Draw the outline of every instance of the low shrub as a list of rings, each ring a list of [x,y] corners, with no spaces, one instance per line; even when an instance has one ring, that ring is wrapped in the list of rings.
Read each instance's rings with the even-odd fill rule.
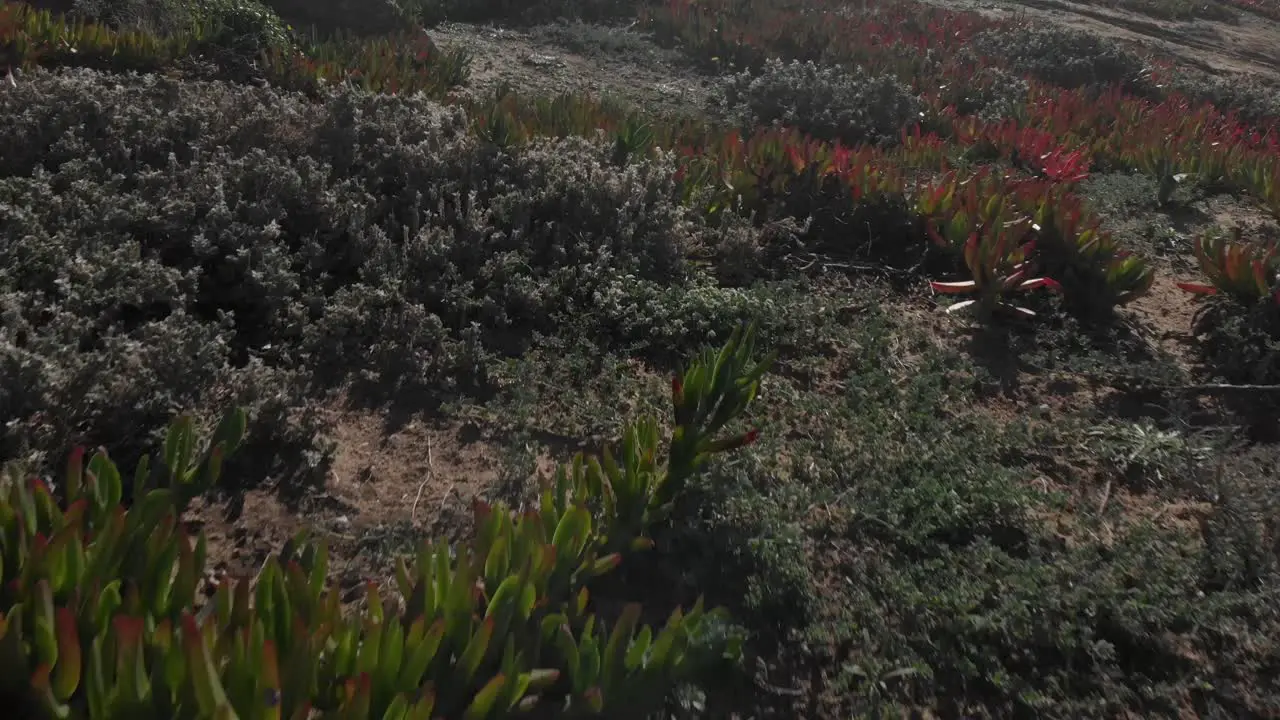
[[[1000,68],[986,67],[977,71],[970,82],[947,88],[943,93],[943,97],[956,108],[960,115],[975,115],[984,122],[996,122],[1011,118],[1021,118],[1025,113],[1029,90],[1028,82],[1020,76]]]
[[[116,29],[137,31],[160,36],[187,34],[203,28],[202,37],[212,44],[252,56],[265,49],[289,47],[292,41],[291,34],[282,20],[271,7],[257,0],[76,0],[73,13],[81,19],[104,23]]]
[[[73,7],[74,15],[85,19],[103,23],[117,29],[136,30],[156,35],[173,35],[191,31],[201,20],[200,5],[194,0],[75,0]]]
[[[1224,112],[1233,112],[1244,123],[1264,128],[1273,126],[1280,122],[1280,86],[1274,81],[1255,74],[1242,74],[1225,78],[1179,69],[1169,79],[1170,88],[1190,98],[1210,103]]]
[[[1198,316],[1197,327],[1204,340],[1202,347],[1207,363],[1227,382],[1245,385],[1280,385],[1280,302],[1270,298],[1245,308],[1225,298],[1215,298],[1207,303]]]
[[[775,58],[767,61],[759,72],[746,71],[729,77],[722,85],[720,99],[731,115],[747,127],[772,124],[790,126],[815,137],[852,144],[865,142],[882,143],[895,141],[904,129],[920,121],[922,104],[906,85],[890,75],[869,76],[860,69],[851,70],[838,66],[821,66],[811,62],[785,61]]]
[[[1229,235],[1213,232],[1197,237],[1194,250],[1201,269],[1208,282],[1179,282],[1181,289],[1208,298],[1195,315],[1194,330],[1202,339],[1201,352],[1206,364],[1225,382],[1250,387],[1272,387],[1280,385],[1280,248],[1273,243],[1245,239],[1239,227]],[[1280,425],[1275,424],[1276,411],[1280,408],[1280,395],[1264,390],[1258,393],[1247,392],[1234,399],[1246,414],[1262,420],[1270,433],[1280,431]]]
[[[288,49],[293,43],[292,35],[280,17],[271,7],[257,0],[199,0],[197,7],[198,19],[209,27],[209,40],[214,44],[254,58],[263,51]]]
[[[1085,31],[1056,27],[1038,27],[1019,26],[1015,28],[986,31],[974,37],[973,48],[977,53],[999,59],[1005,68],[1019,74],[1030,75],[1043,81],[1067,88],[1087,87],[1118,84],[1133,92],[1145,93],[1150,90],[1145,74],[1146,62],[1141,58],[1113,41]]]
[[[1245,306],[1227,297],[1213,297],[1207,299],[1196,315],[1194,330],[1199,340],[1200,357],[1214,379],[1226,385],[1222,390],[1224,406],[1234,412],[1253,440],[1270,443],[1280,438],[1280,395],[1276,390],[1280,383],[1280,301],[1273,298]]]
[[[645,34],[628,27],[604,26],[576,20],[544,24],[531,28],[530,32],[537,38],[583,55],[609,57],[653,57],[662,53],[672,60],[681,61],[683,57],[674,52],[660,48]]]
[[[72,440],[138,452],[173,411],[202,405],[215,392],[254,394],[264,373],[294,373],[284,389],[310,383],[332,388],[354,382],[365,392],[382,394],[418,389],[437,397],[485,390],[487,366],[569,326],[589,337],[612,337],[619,314],[642,314],[639,287],[679,288],[698,275],[686,259],[693,248],[715,245],[723,233],[676,203],[674,160],[661,153],[617,165],[608,139],[537,139],[518,149],[500,150],[472,136],[467,115],[418,97],[372,95],[341,89],[320,103],[269,89],[81,71],[33,72],[0,97],[0,182],[6,242],[0,246],[0,413],[14,421],[0,429],[0,448],[8,456],[46,456]],[[623,307],[600,305],[599,296],[630,287]],[[728,303],[715,305],[717,322],[735,318]],[[640,353],[658,340],[641,337]]]

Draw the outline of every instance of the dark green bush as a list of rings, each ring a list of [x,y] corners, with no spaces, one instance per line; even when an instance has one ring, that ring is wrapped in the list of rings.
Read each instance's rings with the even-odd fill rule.
[[[258,0],[197,0],[197,9],[199,20],[208,26],[214,44],[254,57],[263,50],[288,48],[292,43],[291,34],[280,17],[272,8]]]
[[[257,0],[76,0],[73,12],[84,18],[105,23],[116,28],[139,30],[158,35],[174,35],[202,28],[205,39],[211,44],[250,56],[270,48],[287,48],[292,42],[291,34],[281,19],[269,5]]]
[[[191,30],[201,21],[201,9],[198,0],[75,0],[72,10],[77,16],[104,23],[116,28],[141,30],[153,34],[172,35]]]
[[[1244,308],[1237,302],[1225,297],[1213,297],[1206,300],[1196,319],[1196,331],[1202,337],[1201,351],[1206,365],[1221,379],[1229,383],[1242,385],[1280,386],[1280,301],[1270,296],[1252,307]],[[1232,398],[1246,413],[1264,421],[1270,432],[1280,431],[1276,418],[1280,416],[1280,393],[1270,392],[1255,393],[1247,392]]]

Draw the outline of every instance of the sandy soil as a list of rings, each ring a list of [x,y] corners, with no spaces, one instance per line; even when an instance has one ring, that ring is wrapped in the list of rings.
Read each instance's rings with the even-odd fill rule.
[[[694,72],[676,53],[659,47],[638,33],[624,28],[605,29],[581,25],[547,26],[523,30],[452,23],[431,29],[430,35],[441,47],[462,47],[474,54],[468,92],[489,93],[505,81],[526,94],[551,94],[583,91],[623,99],[650,113],[694,113],[704,111],[714,79]]]
[[[440,536],[455,541],[471,527],[473,503],[478,499],[491,500],[500,483],[500,449],[470,423],[415,419],[398,428],[388,428],[382,412],[350,408],[340,399],[325,414],[335,451],[324,490],[292,502],[269,488],[254,488],[228,501],[197,500],[188,515],[194,528],[204,529],[209,545],[209,570],[205,591],[212,594],[220,577],[254,578],[268,556],[303,528],[329,544],[333,578],[349,600],[360,596],[368,579],[377,579],[385,585],[393,583],[394,557],[411,555],[421,540]],[[548,458],[538,458],[539,471],[549,473],[556,467]]]
[[[1223,22],[1198,19],[1189,21],[1165,21],[1135,13],[1092,6],[1065,0],[928,0],[942,6],[974,11],[998,18],[1021,16],[1034,20],[1042,20],[1141,45],[1176,58],[1180,62],[1213,74],[1249,73],[1280,81],[1280,24],[1242,11],[1237,22]]]

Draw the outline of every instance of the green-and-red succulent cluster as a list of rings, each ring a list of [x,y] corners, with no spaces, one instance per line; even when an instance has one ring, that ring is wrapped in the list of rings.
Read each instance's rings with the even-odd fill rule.
[[[198,28],[183,36],[162,37],[139,31],[116,31],[104,25],[36,9],[23,3],[5,2],[0,8],[0,65],[8,70],[37,65],[53,66],[72,65],[129,70],[159,70],[195,51],[202,37]]]
[[[230,412],[204,448],[198,448],[190,419],[174,421],[156,466],[144,461],[127,484],[105,452],[72,454],[61,489],[13,475],[3,487],[0,525],[0,698],[31,701],[50,717],[61,718],[421,718],[500,719],[549,702],[564,714],[635,717],[660,705],[668,689],[710,662],[737,655],[740,639],[724,628],[722,614],[697,604],[688,611],[677,609],[660,628],[642,625],[640,605],[627,605],[609,622],[594,613],[587,584],[616,568],[626,555],[652,548],[647,532],[668,514],[687,482],[712,456],[753,443],[756,433],[722,434],[751,404],[770,361],[756,362],[752,329],[738,330],[718,352],[708,351],[673,381],[674,428],[665,446],[656,420],[629,425],[617,454],[576,458],[544,483],[537,508],[516,515],[502,505],[475,504],[475,536],[459,546],[429,542],[411,562],[398,563],[396,596],[370,583],[361,611],[350,613],[328,581],[326,545],[301,534],[268,559],[256,578],[223,578],[207,603],[197,603],[206,557],[205,537],[188,533],[181,516],[189,500],[210,488],[246,430],[243,412]]]
[[[1236,228],[1228,235],[1210,233],[1196,237],[1195,254],[1208,283],[1181,282],[1177,284],[1184,290],[1199,295],[1225,295],[1248,307],[1266,301],[1274,302],[1280,310],[1280,245],[1273,243],[1249,243],[1244,240],[1240,229]]]
[[[385,38],[328,40],[312,44],[305,52],[295,47],[274,47],[262,49],[261,56],[253,59],[268,82],[288,89],[310,91],[327,84],[349,83],[374,92],[425,92],[439,99],[465,80],[470,57],[464,51],[435,49],[421,32],[406,32]],[[197,25],[178,35],[160,36],[138,31],[115,30],[105,25],[34,8],[23,3],[5,1],[0,8],[0,67],[9,69],[38,66],[79,66],[118,70],[163,71],[186,59],[205,55],[216,61],[221,55],[212,51],[213,32]],[[238,77],[245,69],[234,65],[225,69],[228,76]]]
[[[1179,184],[1191,178],[1205,185],[1248,192],[1280,216],[1280,136],[1275,127],[1252,128],[1207,103],[1195,103],[1174,94],[1160,101],[1137,97],[1120,88],[1067,90],[1030,79],[1027,101],[1012,118],[990,121],[956,112],[956,101],[985,82],[979,70],[999,63],[959,51],[976,33],[1015,25],[911,2],[868,1],[852,8],[833,0],[795,5],[773,0],[754,0],[743,13],[741,3],[724,0],[672,0],[643,12],[643,21],[661,37],[733,67],[759,67],[767,57],[858,64],[870,72],[892,72],[919,91],[928,108],[925,126],[905,129],[899,151],[870,154],[877,170],[888,178],[889,192],[901,191],[912,198],[925,223],[946,223],[953,231],[952,246],[1021,250],[1022,244],[1007,245],[985,235],[998,226],[971,224],[973,201],[963,214],[943,211],[941,219],[920,187],[901,186],[898,178],[918,176],[913,170],[943,171],[957,159],[1003,159],[1027,174],[1048,181],[1042,185],[1026,184],[1014,191],[1035,222],[1037,266],[1062,285],[1068,300],[1102,307],[1134,298],[1149,289],[1153,276],[1143,259],[1117,248],[1067,188],[1093,171],[1140,171],[1157,179],[1161,204],[1168,201]],[[1012,258],[983,251],[963,254],[969,258],[988,258],[981,272],[991,277]],[[994,183],[983,191],[979,203],[1004,203]],[[854,192],[884,190],[879,183],[856,183]],[[833,151],[833,155],[865,153],[863,149]],[[798,138],[790,142],[799,149],[808,145]]]
[[[1000,65],[997,60],[959,52],[976,34],[985,30],[1017,28],[1012,21],[994,21],[973,13],[945,10],[925,3],[872,0],[853,6],[832,0],[794,4],[772,0],[750,0],[745,5],[735,0],[669,0],[663,5],[643,10],[641,20],[661,37],[705,57],[739,68],[757,68],[769,57],[858,65],[871,73],[892,72],[919,92],[929,108],[926,126],[961,149],[984,145],[1003,158],[1017,157],[1038,172],[1065,182],[1081,179],[1091,166],[1109,170],[1137,169],[1164,180],[1181,174],[1252,193],[1280,216],[1280,137],[1275,128],[1250,128],[1207,103],[1194,103],[1176,94],[1158,102],[1136,97],[1117,87],[1100,94],[1092,89],[1067,90],[1030,79],[1030,93],[1016,120],[986,121],[956,112],[956,101],[986,82],[979,70]]]
[[[274,50],[263,55],[263,64],[270,79],[288,88],[309,91],[320,85],[339,83],[351,84],[369,92],[388,93],[425,93],[434,98],[442,98],[466,81],[470,62],[470,54],[460,50],[440,50],[423,31],[407,31],[380,38],[336,38],[311,45],[305,52]]]
[[[972,233],[963,246],[964,261],[973,279],[953,282],[933,281],[930,286],[938,293],[974,295],[978,297],[950,305],[948,313],[973,306],[981,316],[988,316],[997,310],[1004,310],[1034,317],[1034,311],[1006,300],[1007,295],[1044,287],[1056,289],[1060,286],[1048,277],[1030,277],[1031,259],[1034,244],[1031,240],[1018,245],[1030,227],[1004,226],[999,233]]]
[[[721,133],[693,123],[681,125],[644,125],[644,138],[651,144],[679,143],[677,193],[681,201],[712,217],[728,211],[761,218],[812,212],[815,198],[835,199],[841,212],[853,213],[860,206],[899,200],[914,212],[920,228],[919,240],[926,242],[928,228],[943,228],[959,259],[965,256],[960,250],[976,232],[982,244],[1005,223],[1028,221],[1044,268],[1070,276],[1061,283],[1068,296],[1083,295],[1113,305],[1135,299],[1149,289],[1153,274],[1141,258],[1122,251],[1066,183],[1048,177],[1051,171],[1077,175],[1084,163],[1078,154],[1044,150],[1043,137],[1027,134],[1021,144],[1041,167],[1040,178],[1015,169],[999,171],[987,166],[948,170],[947,147],[939,137],[916,130],[903,134],[903,144],[890,148],[870,146],[849,147],[812,138],[790,128],[762,128],[745,137],[735,130]],[[636,117],[606,104],[570,97],[524,104],[508,94],[487,107],[472,107],[478,134],[500,145],[518,144],[538,135],[561,135],[600,127],[613,133],[618,145],[634,155]],[[983,219],[986,208],[999,208],[1000,220]]]

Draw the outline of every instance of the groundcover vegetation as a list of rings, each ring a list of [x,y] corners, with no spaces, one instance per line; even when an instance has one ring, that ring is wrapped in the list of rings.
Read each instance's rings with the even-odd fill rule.
[[[1190,186],[1276,209],[1280,155],[1261,124],[1241,131],[1213,107],[1157,93],[1127,49],[1028,31],[1016,45],[996,41],[1016,29],[966,14],[883,6],[832,15],[759,0],[733,11],[716,3],[587,7],[585,18],[627,15],[711,68],[737,57],[718,82],[726,115],[694,124],[584,98],[453,99],[467,63],[413,34],[328,44],[298,36],[247,46],[182,29],[139,29],[93,4],[102,27],[6,9],[0,39],[14,70],[0,92],[0,450],[10,469],[0,486],[0,694],[29,717],[715,717],[955,717],[1272,716],[1280,708],[1276,461],[1271,410],[1280,376],[1275,247],[1265,233],[1200,232],[1184,253],[1199,278],[1176,287],[1133,238],[1075,194],[1082,180],[1130,183],[1145,213],[1186,206]],[[348,597],[328,577],[330,540],[320,528],[275,550],[253,578],[206,578],[206,539],[190,515],[193,501],[269,486],[294,499],[324,497],[332,451],[325,411],[337,405],[479,423],[502,442],[511,486],[477,499],[454,543],[424,538],[366,553],[396,579]],[[1149,341],[1141,300],[1171,286],[1173,303],[1209,296],[1184,331],[1200,339],[1190,358]],[[841,28],[897,28],[892,44],[845,39]],[[549,473],[530,448],[542,443],[566,466]],[[461,6],[423,4],[419,19],[458,15]],[[950,316],[928,292],[975,302]],[[1185,131],[1169,150],[1150,139],[1173,125]],[[484,17],[537,17],[495,4]],[[284,26],[256,5],[238,16]]]

